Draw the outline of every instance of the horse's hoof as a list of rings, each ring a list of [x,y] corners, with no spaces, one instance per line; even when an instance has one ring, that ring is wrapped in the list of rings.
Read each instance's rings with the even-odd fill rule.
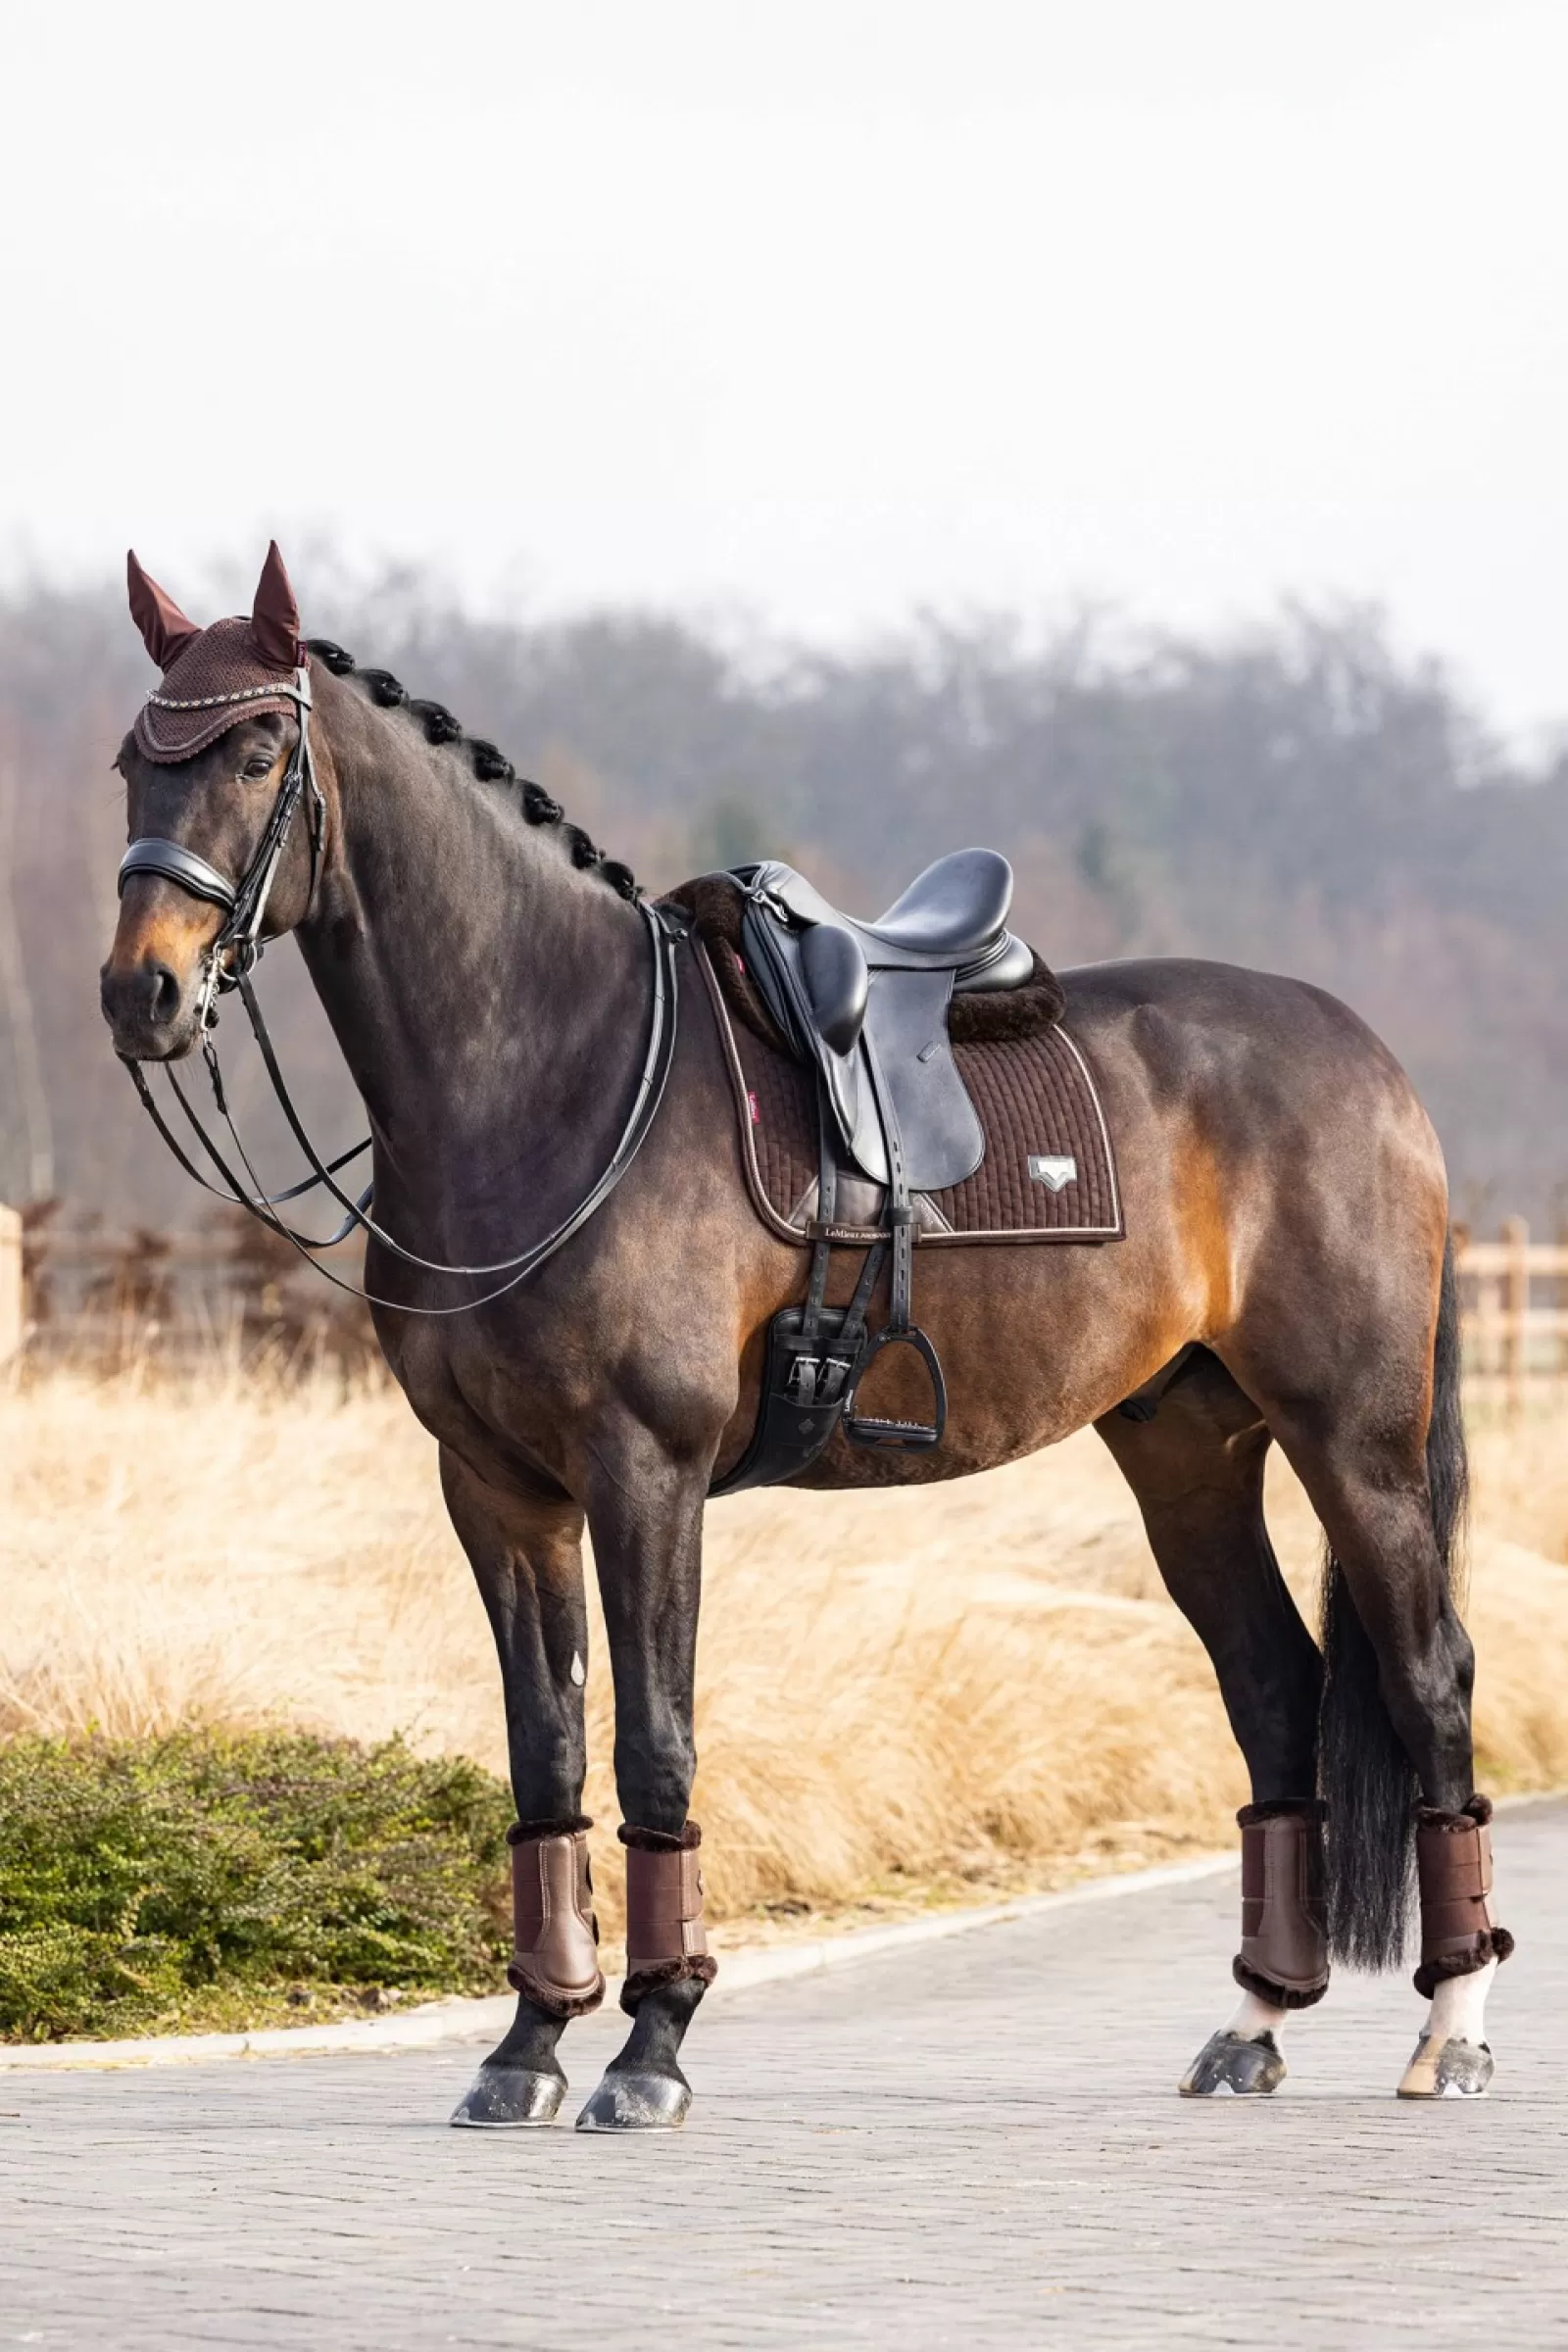
[[[1287,2067],[1277,2044],[1267,2030],[1253,2039],[1224,2029],[1212,2035],[1179,2084],[1180,2095],[1192,2097],[1222,2095],[1266,2095],[1272,2093],[1286,2077]]]
[[[1452,2037],[1436,2048],[1429,2034],[1422,2034],[1396,2093],[1400,2098],[1473,2098],[1485,2095],[1494,2071],[1494,2060],[1489,2046]]]
[[[553,2123],[561,2107],[567,2085],[564,2077],[521,2068],[484,2065],[449,2121],[455,2128],[507,2129],[539,2127]]]
[[[622,2072],[609,2070],[577,2118],[576,2129],[583,2132],[602,2132],[678,2129],[685,2121],[691,2102],[691,2088],[683,2080],[662,2074]]]

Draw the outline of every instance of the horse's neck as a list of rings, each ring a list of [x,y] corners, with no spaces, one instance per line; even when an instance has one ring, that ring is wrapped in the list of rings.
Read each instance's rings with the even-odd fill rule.
[[[471,776],[460,756],[408,743],[407,729],[379,720],[333,747],[340,831],[317,916],[299,934],[309,970],[370,1116],[377,1147],[376,1186],[444,1230],[452,1247],[473,1248],[558,1202],[612,1152],[641,1059],[649,1012],[648,947],[644,921],[603,880],[574,868],[556,830],[528,827],[514,802]]]

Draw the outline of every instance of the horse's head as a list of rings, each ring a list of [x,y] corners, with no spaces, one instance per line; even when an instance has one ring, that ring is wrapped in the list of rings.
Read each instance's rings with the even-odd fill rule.
[[[129,608],[163,675],[122,744],[117,763],[126,780],[129,848],[121,874],[121,907],[114,943],[101,976],[101,1003],[119,1054],[134,1060],[174,1059],[195,1044],[218,972],[254,954],[255,940],[281,934],[302,920],[310,906],[317,860],[320,805],[309,754],[309,672],[293,592],[274,542],[264,566],[251,615],[197,627],[128,556]]]

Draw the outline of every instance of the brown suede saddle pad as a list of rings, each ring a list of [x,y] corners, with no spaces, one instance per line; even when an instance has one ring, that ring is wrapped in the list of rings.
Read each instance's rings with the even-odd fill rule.
[[[1065,998],[1059,982],[1037,956],[1034,978],[1021,989],[954,999],[949,1022],[954,1058],[981,1124],[986,1146],[979,1166],[963,1183],[913,1198],[920,1246],[1116,1241],[1125,1231],[1113,1145],[1094,1074],[1082,1050],[1060,1023]],[[671,892],[670,899],[693,922],[697,961],[711,1001],[736,1101],[747,1184],[761,1222],[780,1239],[806,1248],[816,1209],[819,1131],[815,1073],[791,1055],[748,975],[739,949],[739,893],[715,876]],[[833,1240],[872,1243],[880,1230],[882,1188],[840,1167]]]

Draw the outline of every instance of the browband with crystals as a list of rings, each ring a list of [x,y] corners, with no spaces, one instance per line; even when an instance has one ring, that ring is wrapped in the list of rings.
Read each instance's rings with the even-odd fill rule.
[[[294,696],[297,691],[295,680],[278,680],[229,693],[190,699],[172,698],[150,690],[145,699],[147,704],[171,710],[196,710],[270,698],[286,698]]]

